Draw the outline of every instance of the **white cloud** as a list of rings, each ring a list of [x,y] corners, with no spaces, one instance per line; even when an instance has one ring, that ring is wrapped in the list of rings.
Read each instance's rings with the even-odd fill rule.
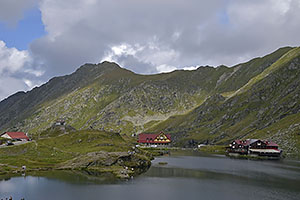
[[[173,71],[177,69],[176,67],[167,65],[165,64],[161,64],[163,65],[160,65],[156,67],[158,72],[160,73],[164,73]]]
[[[42,84],[42,82],[38,81],[28,80],[30,79],[23,79],[23,82],[26,84],[27,88],[31,89],[38,86]]]
[[[187,67],[182,68],[185,70],[195,70],[200,66],[191,66]]]
[[[26,85],[22,79],[15,78],[11,77],[0,76],[0,101],[5,98],[12,94],[17,92],[18,91],[22,91],[27,90],[29,89],[27,85]]]
[[[126,67],[130,69],[136,66],[130,66],[126,61],[128,57],[132,58],[136,60],[135,64],[142,63],[146,64],[149,67],[154,68],[149,71],[158,73],[163,72],[168,72],[176,69],[176,67],[166,64],[167,63],[171,63],[179,57],[179,53],[174,51],[173,49],[168,48],[161,45],[156,41],[151,39],[150,41],[143,44],[136,44],[132,45],[128,44],[123,44],[111,47],[109,51],[106,52],[104,57],[101,60],[101,62],[105,61],[116,62],[120,64],[121,66]],[[143,73],[147,73],[146,69]]]
[[[42,83],[41,80],[36,80],[36,78],[43,75],[43,71],[31,67],[33,61],[31,56],[28,51],[20,51],[15,48],[8,48],[4,42],[0,40],[0,102],[4,98],[18,91],[23,91],[29,90],[38,85]]]
[[[20,51],[15,48],[8,48],[4,42],[0,40],[0,74],[5,73],[13,73],[19,70],[23,67],[29,62],[31,62],[31,58],[29,55],[28,51]]]
[[[273,8],[274,10],[279,12],[282,15],[286,14],[290,9],[290,8],[292,1],[293,0],[274,0],[272,1],[273,5]]]
[[[138,52],[136,51],[140,51],[144,48],[140,47],[137,43],[135,46],[131,46],[130,44],[124,44],[126,43],[110,47],[110,50],[109,50],[105,52],[103,57],[101,60],[101,62],[106,61],[114,62],[118,62],[120,57],[125,56],[136,56],[134,55]]]

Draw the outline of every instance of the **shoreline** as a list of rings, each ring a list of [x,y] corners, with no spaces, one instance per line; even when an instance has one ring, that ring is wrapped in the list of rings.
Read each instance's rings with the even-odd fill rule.
[[[0,176],[10,175],[14,176],[15,175],[19,176],[25,173],[30,173],[56,171],[65,171],[74,172],[72,171],[80,172],[101,173],[99,174],[109,173],[113,174],[116,178],[121,179],[129,179],[140,175],[146,172],[151,166],[151,161],[156,157],[161,156],[175,152],[181,152],[201,153],[209,155],[223,155],[229,158],[238,159],[261,160],[281,160],[285,159],[293,161],[300,161],[296,158],[283,156],[279,158],[272,158],[260,156],[238,155],[229,155],[225,150],[224,145],[209,145],[199,148],[182,148],[178,147],[164,148],[138,147],[143,158],[139,159],[134,162],[127,163],[128,165],[127,167],[126,164],[120,165],[106,165],[91,167],[76,166],[76,162],[67,163],[70,165],[62,166],[38,168],[28,168],[24,170],[20,167],[11,166],[4,164],[0,164]],[[132,157],[132,155],[125,153],[127,156]],[[77,160],[71,159],[75,161]],[[141,166],[141,162],[143,163]]]

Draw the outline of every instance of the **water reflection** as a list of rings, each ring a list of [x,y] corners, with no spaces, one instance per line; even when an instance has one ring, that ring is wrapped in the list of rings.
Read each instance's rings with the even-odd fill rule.
[[[185,199],[252,199],[279,199],[300,200],[300,163],[296,162],[276,161],[256,161],[231,159],[224,157],[216,157],[191,154],[184,156],[181,154],[172,154],[168,157],[161,157],[154,160],[152,166],[148,172],[130,181],[118,181],[108,174],[90,174],[90,172],[67,172],[63,171],[31,174],[30,176],[22,177],[14,177],[0,181],[0,197],[13,195],[15,199],[25,198],[31,200],[65,199],[69,200],[84,199],[129,199],[133,200],[142,199],[170,199],[174,200]],[[167,165],[159,165],[158,162],[167,162]]]

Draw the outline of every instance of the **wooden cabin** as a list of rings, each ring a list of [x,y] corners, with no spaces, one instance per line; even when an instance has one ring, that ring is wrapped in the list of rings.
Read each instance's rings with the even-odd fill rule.
[[[249,148],[256,149],[266,149],[267,147],[267,141],[257,140],[254,141],[249,144]]]
[[[249,145],[248,152],[249,155],[264,156],[274,157],[278,157],[281,155],[282,151],[283,150],[280,150],[278,145],[275,143],[271,141],[264,140],[257,140]]]
[[[228,150],[225,150],[229,153],[247,154],[248,152],[248,147],[245,141],[241,140],[235,140],[229,144],[229,147],[225,148]]]
[[[245,140],[235,140],[229,144],[229,145],[226,149],[227,153],[232,154],[248,155],[257,156],[279,157],[281,156],[282,150],[280,150],[278,145],[272,141],[255,139],[249,139]]]
[[[150,134],[142,133],[138,135],[138,143],[147,146],[156,147],[160,147],[169,146],[171,142],[171,135],[169,134],[165,134],[162,132],[158,133],[160,134]]]

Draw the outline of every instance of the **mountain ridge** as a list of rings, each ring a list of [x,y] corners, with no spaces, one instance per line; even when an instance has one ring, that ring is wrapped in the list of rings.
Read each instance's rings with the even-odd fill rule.
[[[299,71],[300,49],[291,47],[283,47],[270,54],[231,67],[221,66],[216,68],[207,66],[190,71],[182,70],[176,70],[172,72],[152,75],[141,75],[122,68],[115,63],[105,62],[98,64],[85,64],[69,75],[53,78],[41,86],[25,93],[19,92],[0,102],[0,130],[23,130],[34,135],[50,126],[57,118],[65,118],[68,124],[78,129],[97,129],[117,132],[128,135],[142,132],[165,131],[173,134],[176,146],[192,146],[202,142],[224,144],[232,139],[254,136],[261,132],[261,136],[272,138],[275,134],[266,135],[266,130],[275,124],[285,128],[282,119],[298,114],[298,94],[300,95],[297,78],[300,78]],[[298,136],[294,147],[298,152]],[[290,94],[284,95],[285,91],[291,90]],[[275,105],[283,108],[278,110]],[[244,87],[243,93],[239,92]],[[289,102],[289,106],[284,105]],[[279,144],[281,139],[278,137]]]

